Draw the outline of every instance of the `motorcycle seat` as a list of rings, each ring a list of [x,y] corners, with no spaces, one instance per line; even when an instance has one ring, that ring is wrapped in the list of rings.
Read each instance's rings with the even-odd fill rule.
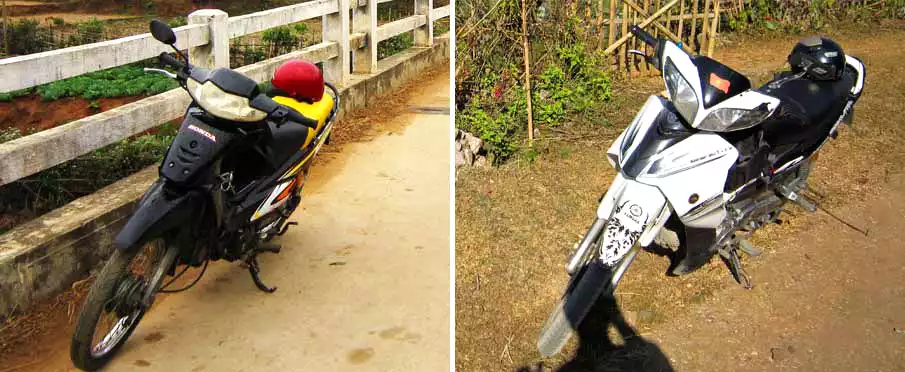
[[[849,93],[855,82],[854,72],[847,68],[841,79],[833,81],[817,81],[802,77],[795,78],[791,72],[780,73],[774,79],[757,90],[763,93],[777,98],[781,101],[778,109],[762,123],[767,142],[776,145],[797,143],[813,140],[822,140],[823,136],[827,136],[832,126],[838,119],[847,101]]]
[[[320,100],[316,102],[310,103],[298,101],[290,97],[280,96],[272,97],[276,102],[291,108],[297,111],[306,117],[317,121],[318,125],[316,130],[309,129],[307,138],[302,147],[306,146],[323,131],[334,107],[334,98],[328,93],[327,89]]]

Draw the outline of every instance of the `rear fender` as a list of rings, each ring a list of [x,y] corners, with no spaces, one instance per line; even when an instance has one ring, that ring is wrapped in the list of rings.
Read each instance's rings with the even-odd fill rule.
[[[168,189],[164,180],[160,179],[153,184],[138,203],[135,211],[114,239],[113,244],[116,249],[125,250],[136,249],[152,238],[174,227],[186,224],[200,209],[203,196],[199,190],[191,190],[187,192],[179,192]]]
[[[605,265],[614,265],[627,254],[636,243],[644,245],[649,243],[662,227],[671,212],[662,193],[655,187],[617,177],[618,185],[615,183],[607,193],[598,210],[598,214],[610,208],[612,212],[605,217],[597,216],[603,218],[608,218],[599,249],[599,260]]]

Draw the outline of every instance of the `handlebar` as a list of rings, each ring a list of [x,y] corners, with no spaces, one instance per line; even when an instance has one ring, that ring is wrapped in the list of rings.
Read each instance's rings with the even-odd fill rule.
[[[630,28],[630,32],[640,39],[642,41],[652,47],[656,47],[658,42],[659,41],[650,34],[641,28],[636,25],[634,25]]]
[[[173,68],[178,71],[183,71],[187,65],[181,61],[169,54],[164,52],[159,55],[159,61],[164,65],[169,66]]]

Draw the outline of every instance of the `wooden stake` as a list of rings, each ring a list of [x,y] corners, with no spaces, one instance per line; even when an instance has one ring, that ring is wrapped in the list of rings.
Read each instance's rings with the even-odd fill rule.
[[[649,70],[649,66],[646,62],[642,61],[639,65],[639,70],[643,75],[648,75]],[[640,12],[636,13],[636,17],[639,17],[650,9],[651,5],[651,0],[644,0],[643,7],[644,12]],[[647,45],[641,41],[640,43],[636,44],[638,46],[634,49],[638,49],[643,51],[647,49]],[[656,30],[652,30],[651,34],[656,38]],[[632,57],[632,61],[633,60],[638,57]]]
[[[522,0],[521,3],[522,7],[521,11],[523,39],[523,50],[525,77],[524,88],[526,96],[528,127],[528,133],[529,145],[533,145],[533,141],[534,137],[533,130],[532,99],[532,95],[530,77],[530,53],[528,37],[527,22],[527,7],[526,0]]]
[[[698,0],[693,0],[692,4],[691,32],[689,38],[689,45],[694,49],[697,31],[698,4],[699,6]]]
[[[8,13],[6,2],[6,0],[2,0],[3,24],[4,51],[5,55],[8,56],[9,54],[9,47],[8,30],[9,26]]]
[[[623,0],[623,8],[621,18],[621,35],[620,40],[626,39],[626,35],[628,34],[628,19],[629,9],[627,4]],[[623,40],[622,45],[619,50],[618,57],[617,57],[620,62],[621,68],[622,71],[627,73],[629,71],[630,65],[627,64],[626,47]],[[615,42],[611,42],[606,50],[609,51],[616,45]],[[607,53],[606,51],[603,53]]]
[[[720,0],[714,0],[714,17],[712,23],[707,54],[708,57],[712,57],[719,23],[719,6]]]
[[[678,28],[678,32],[677,36],[683,41],[683,44],[685,42],[684,35],[683,30],[684,32],[684,23],[685,9],[684,5],[685,1],[684,0],[680,0],[679,21]]]
[[[711,10],[711,0],[705,0],[704,11],[702,15],[701,35],[700,46],[700,54],[706,53],[707,47],[708,35],[709,29],[708,16]]]
[[[597,43],[598,47],[603,44],[604,40],[603,31],[603,12],[604,0],[598,0],[597,12],[596,17],[597,15],[597,26],[598,34],[596,38],[598,42]]]
[[[608,38],[607,47],[612,44],[615,40],[616,26],[615,22],[616,18],[616,0],[609,0],[609,17]],[[618,65],[618,57],[617,59],[617,67]]]

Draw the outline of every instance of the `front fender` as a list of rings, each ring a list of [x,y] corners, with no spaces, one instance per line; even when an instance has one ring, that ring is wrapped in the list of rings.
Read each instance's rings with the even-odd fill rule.
[[[599,248],[599,260],[606,265],[615,265],[636,243],[646,246],[659,231],[670,215],[671,211],[662,192],[655,187],[643,184],[639,182],[618,177],[616,181],[604,197],[598,210],[598,218],[607,218],[607,222]]]
[[[186,223],[197,210],[203,195],[198,190],[182,191],[175,191],[167,187],[165,180],[159,178],[140,199],[135,211],[114,239],[113,246],[117,249],[124,250],[140,247],[143,243],[176,226]]]

